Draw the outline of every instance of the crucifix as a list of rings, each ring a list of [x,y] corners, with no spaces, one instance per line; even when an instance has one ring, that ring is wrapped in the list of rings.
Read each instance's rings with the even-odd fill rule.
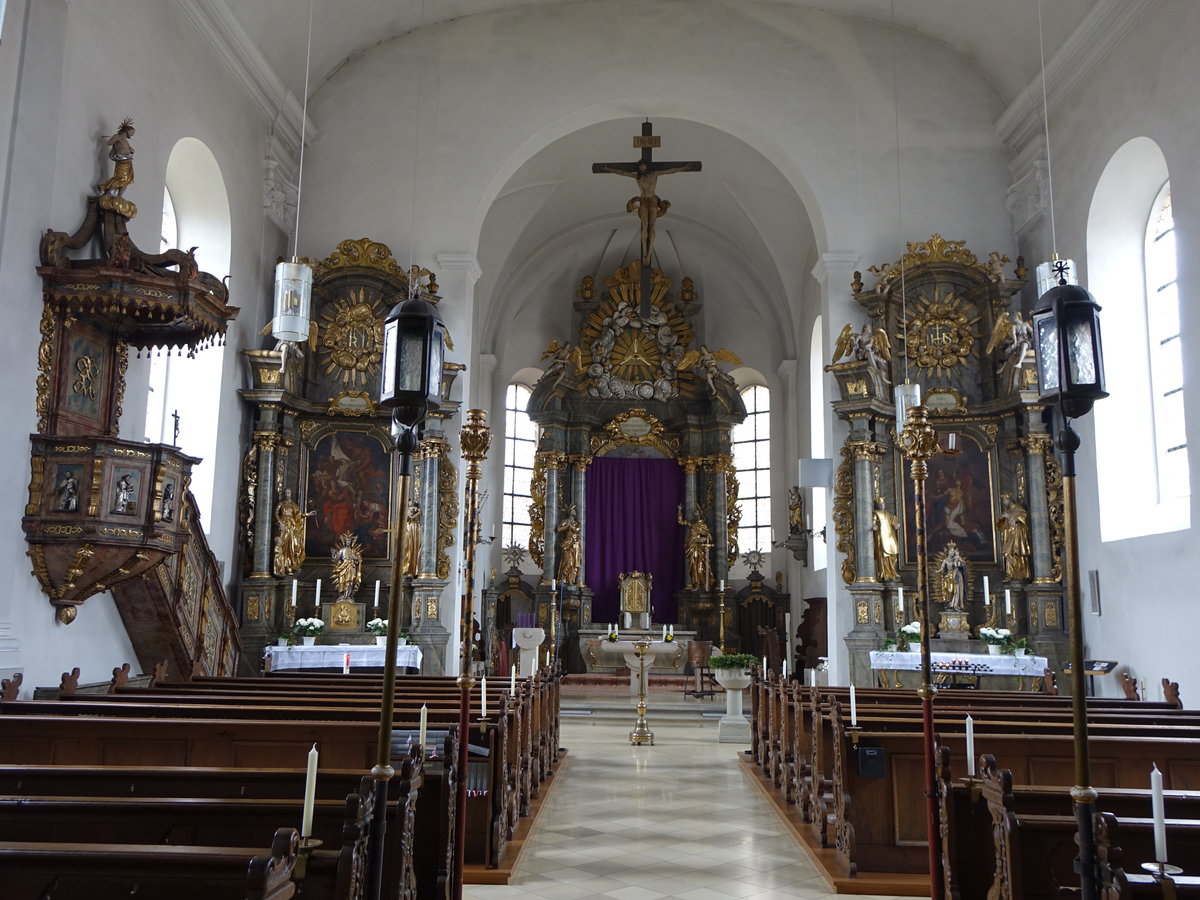
[[[661,146],[661,137],[652,133],[652,124],[648,119],[642,124],[641,135],[633,137],[633,148],[642,150],[639,161],[626,163],[593,163],[591,172],[615,174],[636,179],[640,193],[627,202],[627,212],[637,212],[641,225],[641,309],[643,316],[649,313],[651,256],[653,247],[655,222],[667,213],[670,203],[656,195],[656,184],[658,176],[683,172],[701,172],[701,161],[673,162],[654,162],[652,150]]]
[[[174,421],[173,428],[173,446],[178,447],[179,443],[180,423],[180,416],[177,409],[171,414]]]

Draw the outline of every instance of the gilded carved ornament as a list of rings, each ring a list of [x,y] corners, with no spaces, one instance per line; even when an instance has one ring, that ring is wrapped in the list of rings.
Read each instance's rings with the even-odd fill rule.
[[[38,433],[45,433],[48,429],[51,381],[53,373],[53,341],[56,324],[55,317],[50,304],[44,306],[39,328],[41,339],[38,350],[38,365],[39,373],[36,380],[36,410],[38,418]]]
[[[952,289],[942,290],[942,286],[935,286],[932,299],[919,294],[911,301],[907,317],[899,323],[904,354],[916,369],[930,375],[944,374],[949,370],[966,365],[968,358],[975,353],[976,330],[980,317],[970,315],[973,311],[970,305]]]
[[[438,526],[436,548],[436,572],[438,578],[445,579],[450,577],[451,563],[447,549],[455,544],[455,534],[459,509],[457,486],[457,470],[453,465],[445,463],[438,466],[438,501],[437,516]]]
[[[1061,465],[1054,453],[1048,453],[1043,456],[1045,463],[1045,473],[1047,496],[1047,510],[1051,533],[1051,577],[1054,582],[1059,582],[1063,576],[1062,562],[1065,544],[1065,510],[1063,492],[1063,478]]]
[[[860,599],[856,601],[856,624],[863,625],[870,625],[870,609],[869,602],[865,599]]]
[[[726,475],[726,507],[727,529],[727,557],[726,566],[730,567],[736,563],[739,553],[738,531],[742,515],[742,510],[738,500],[740,486],[735,472],[730,464],[729,470]]]
[[[368,296],[366,288],[353,289],[326,306],[320,314],[322,320],[318,352],[321,365],[325,375],[335,375],[342,383],[352,386],[366,383],[379,373],[383,336],[383,321],[387,311],[379,302],[379,298]]]
[[[942,238],[940,234],[934,233],[928,242],[907,242],[907,252],[896,262],[871,267],[867,270],[878,278],[874,289],[876,293],[883,294],[890,290],[899,279],[901,271],[928,263],[947,262],[972,267],[986,277],[990,272],[988,266],[980,263],[977,256],[966,248],[966,240],[948,241]],[[857,279],[860,273],[855,273]]]
[[[1044,455],[1051,447],[1052,437],[1048,434],[1034,434],[1021,437],[1018,440],[1021,447],[1029,456]]]
[[[529,553],[531,558],[539,568],[544,567],[545,533],[545,497],[547,480],[546,475],[546,461],[541,451],[535,454],[534,466],[531,477],[530,492],[531,501],[529,505],[530,524]]]
[[[851,456],[855,462],[879,462],[887,455],[888,449],[885,445],[872,441],[847,441],[845,447],[849,449]]]
[[[601,456],[618,446],[649,446],[672,458],[678,456],[680,444],[679,438],[670,436],[662,422],[643,408],[632,408],[619,414],[604,426],[603,434],[592,434],[590,441],[590,448],[593,456]]]
[[[841,575],[845,584],[854,583],[856,576],[856,555],[854,545],[854,530],[853,501],[854,497],[852,455],[849,447],[843,446],[841,452],[843,459],[835,474],[834,483],[834,497],[832,507],[832,517],[837,537],[836,550],[844,555],[841,567]]]

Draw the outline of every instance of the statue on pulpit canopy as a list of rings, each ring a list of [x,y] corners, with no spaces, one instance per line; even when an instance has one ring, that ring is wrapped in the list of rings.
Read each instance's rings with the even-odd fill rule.
[[[688,527],[684,551],[688,567],[688,587],[707,592],[711,587],[710,550],[713,544],[711,533],[701,512],[696,519],[690,521],[683,518],[681,504],[677,509],[677,523]]]
[[[565,584],[578,584],[581,571],[581,555],[580,524],[575,514],[575,508],[573,504],[568,510],[566,518],[555,530],[561,535],[559,549],[558,580]]]

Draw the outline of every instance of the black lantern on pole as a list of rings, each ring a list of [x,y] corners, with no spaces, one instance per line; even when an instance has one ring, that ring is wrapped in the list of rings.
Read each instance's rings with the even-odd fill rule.
[[[1098,315],[1100,306],[1092,295],[1079,285],[1067,283],[1066,274],[1070,263],[1066,260],[1056,260],[1053,264],[1059,283],[1043,293],[1033,314],[1041,401],[1057,405],[1065,418],[1077,418],[1089,412],[1095,400],[1109,396],[1104,388],[1103,362]]]
[[[379,900],[382,894],[382,879],[388,784],[393,776],[391,743],[395,695],[396,655],[400,625],[400,600],[405,529],[400,526],[399,518],[407,507],[413,457],[419,446],[416,428],[428,413],[438,408],[444,353],[445,326],[434,305],[418,296],[413,296],[395,305],[385,320],[379,406],[391,409],[396,452],[399,456],[397,491],[392,533],[398,536],[392,554],[388,602],[388,625],[376,761],[371,773],[376,785],[376,793],[369,859],[368,894],[370,900]],[[425,749],[413,748],[420,755],[423,768]]]

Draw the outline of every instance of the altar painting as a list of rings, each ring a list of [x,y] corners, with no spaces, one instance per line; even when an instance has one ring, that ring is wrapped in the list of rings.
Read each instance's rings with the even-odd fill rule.
[[[391,454],[380,440],[362,432],[336,431],[320,438],[308,456],[305,509],[312,512],[306,534],[305,553],[309,558],[327,558],[341,534],[348,532],[358,537],[364,558],[387,558],[389,545]]]
[[[926,485],[926,522],[927,544],[931,556],[941,550],[947,542],[953,540],[964,558],[978,562],[996,562],[996,553],[990,454],[969,434],[959,432],[958,441],[961,451],[954,455],[938,454],[929,461]],[[915,563],[916,531],[914,508],[913,483],[905,467],[904,487],[905,493],[904,525],[907,563]]]

